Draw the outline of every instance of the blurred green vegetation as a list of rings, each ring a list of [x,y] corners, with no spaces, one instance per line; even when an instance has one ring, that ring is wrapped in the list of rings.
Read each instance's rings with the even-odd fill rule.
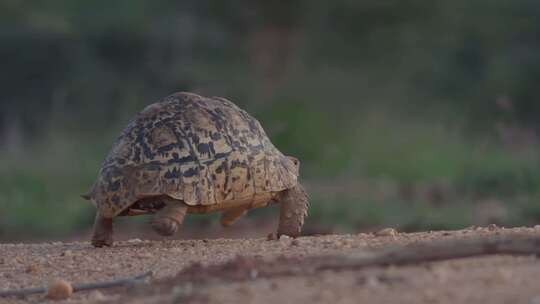
[[[539,188],[540,184],[539,103],[540,92],[536,88],[540,75],[540,2],[529,0],[390,1],[368,2],[340,0],[332,1],[141,1],[42,1],[0,0],[0,238],[34,238],[72,235],[91,226],[93,207],[78,196],[89,189],[114,139],[132,116],[146,105],[173,92],[183,90],[228,97],[258,118],[281,151],[302,159],[302,177],[314,199],[306,231],[356,231],[392,225],[404,230],[444,229],[492,223],[504,225],[531,225],[540,222]]]

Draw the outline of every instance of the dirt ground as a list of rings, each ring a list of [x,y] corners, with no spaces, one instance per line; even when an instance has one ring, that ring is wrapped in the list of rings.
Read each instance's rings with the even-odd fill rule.
[[[23,244],[0,244],[0,290],[45,286],[53,279],[60,278],[73,283],[99,282],[137,275],[153,269],[155,275],[145,281],[124,287],[76,292],[65,303],[454,303],[540,303],[540,286],[537,279],[540,275],[540,264],[535,256],[485,256],[403,266],[369,267],[360,269],[316,270],[312,266],[331,257],[357,256],[392,246],[444,240],[469,239],[480,236],[540,235],[540,227],[510,229],[490,227],[459,230],[390,235],[360,234],[326,235],[270,240],[266,238],[240,239],[182,240],[163,241],[134,239],[115,243],[115,247],[96,249],[86,242]],[[45,301],[42,294],[21,298],[0,298],[0,303],[40,303]]]

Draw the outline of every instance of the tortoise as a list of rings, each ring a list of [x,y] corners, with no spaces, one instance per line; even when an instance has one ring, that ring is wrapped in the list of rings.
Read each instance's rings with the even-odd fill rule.
[[[280,214],[277,235],[299,236],[309,206],[307,194],[299,182],[299,162],[296,158],[282,154],[271,142],[259,122],[246,112],[227,99],[219,97],[204,97],[190,92],[177,92],[146,107],[133,118],[117,139],[101,167],[96,181],[88,194],[82,196],[92,202],[97,210],[95,218],[92,243],[95,247],[112,246],[113,217],[154,214],[150,224],[159,235],[170,236],[177,231],[187,213],[223,212],[220,221],[223,226],[231,225],[250,209],[263,207],[276,203],[280,203]]]

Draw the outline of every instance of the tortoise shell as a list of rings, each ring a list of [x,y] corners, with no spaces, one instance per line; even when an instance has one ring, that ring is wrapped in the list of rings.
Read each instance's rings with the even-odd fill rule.
[[[165,195],[182,201],[189,206],[188,212],[203,213],[248,204],[267,204],[279,192],[293,187],[297,184],[298,164],[293,158],[285,156],[272,144],[258,121],[227,99],[216,97],[203,97],[192,93],[180,92],[171,95],[154,104],[149,105],[132,120],[117,139],[101,168],[96,182],[86,198],[91,199],[104,217],[112,217],[125,214],[132,206],[153,198]]]

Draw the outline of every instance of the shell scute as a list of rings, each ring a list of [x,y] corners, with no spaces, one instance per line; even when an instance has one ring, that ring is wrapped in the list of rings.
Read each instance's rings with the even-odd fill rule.
[[[198,206],[218,204],[233,200],[245,200],[259,195],[282,191],[296,185],[298,172],[293,162],[273,146],[258,121],[226,99],[218,97],[207,98],[191,93],[176,93],[148,106],[130,121],[116,141],[104,162],[90,196],[104,216],[116,216],[137,201],[148,197],[166,195],[184,201],[187,205]]]

